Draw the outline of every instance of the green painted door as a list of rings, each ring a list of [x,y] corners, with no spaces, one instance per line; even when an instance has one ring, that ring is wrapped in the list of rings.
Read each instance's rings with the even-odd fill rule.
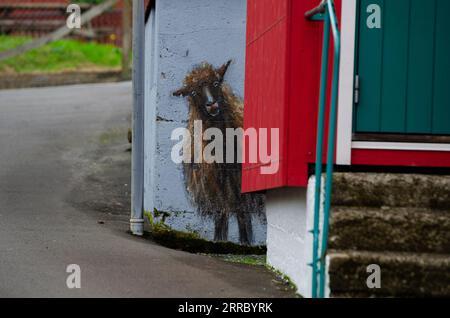
[[[359,0],[359,28],[357,37],[356,68],[359,79],[359,100],[355,102],[355,132],[375,134],[450,135],[450,0]]]

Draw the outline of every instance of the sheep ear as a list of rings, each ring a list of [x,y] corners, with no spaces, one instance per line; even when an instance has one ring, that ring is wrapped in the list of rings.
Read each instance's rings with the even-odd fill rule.
[[[178,97],[182,96],[185,97],[189,95],[188,90],[188,89],[184,87],[185,88],[182,88],[178,90],[173,92],[173,96],[177,96]]]
[[[218,75],[219,75],[221,79],[223,79],[229,67],[232,62],[232,60],[229,60],[228,62],[223,65],[218,69],[216,71]]]

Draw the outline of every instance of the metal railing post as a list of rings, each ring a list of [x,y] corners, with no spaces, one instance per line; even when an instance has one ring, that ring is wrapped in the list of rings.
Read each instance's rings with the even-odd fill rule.
[[[315,176],[314,228],[312,232],[313,238],[312,285],[312,298],[325,297],[326,276],[325,273],[326,265],[325,260],[327,252],[332,189],[335,146],[338,92],[339,78],[340,46],[340,38],[333,0],[322,0],[319,6],[309,11],[305,14],[307,19],[319,21],[324,21],[321,75],[320,93],[318,117]],[[323,228],[320,234],[320,214],[322,191],[322,178],[323,148],[325,124],[329,59],[329,52],[330,30],[333,32],[334,48],[333,74],[332,85],[332,91],[328,129],[328,139],[326,168],[325,197],[323,212]],[[320,245],[319,244],[319,235],[322,234]],[[319,274],[319,284],[317,282]]]
[[[324,219],[322,235],[320,265],[320,273],[319,296],[321,298],[325,297],[325,289],[326,279],[325,275],[326,259],[325,261],[328,246],[329,218],[331,207],[331,200],[333,181],[334,158],[335,154],[337,110],[339,78],[340,52],[340,38],[337,19],[335,14],[331,14],[334,10],[333,3],[328,0],[328,9],[330,22],[334,40],[334,58],[331,103],[329,121],[329,133],[327,155],[327,166],[325,190],[324,215]]]
[[[327,92],[328,70],[329,62],[328,58],[329,42],[329,21],[328,14],[324,12],[324,30],[322,56],[321,74],[320,95],[317,128],[316,158],[315,175],[315,192],[314,215],[313,244],[313,250],[312,273],[313,277],[312,284],[312,297],[317,298],[317,288],[318,278],[317,276],[319,272],[318,266],[319,256],[318,249],[319,251],[320,219],[321,197],[322,177],[321,179],[322,171],[323,149],[325,114]]]

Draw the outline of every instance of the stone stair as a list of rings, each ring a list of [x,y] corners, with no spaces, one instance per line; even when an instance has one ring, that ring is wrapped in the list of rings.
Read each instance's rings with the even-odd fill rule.
[[[450,176],[359,173],[336,173],[334,176],[333,207],[330,218],[329,253],[329,271],[331,296],[336,297],[450,297]],[[381,289],[368,289],[366,282],[368,276],[367,267],[373,263],[381,267]]]

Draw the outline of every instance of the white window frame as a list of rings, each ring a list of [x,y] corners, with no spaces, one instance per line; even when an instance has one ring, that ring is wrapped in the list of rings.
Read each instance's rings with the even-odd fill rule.
[[[354,84],[355,68],[356,31],[357,23],[357,0],[342,0],[342,7],[341,30],[341,50],[339,84],[338,116],[337,129],[337,144],[336,161],[338,165],[351,165],[352,149],[400,150],[409,151],[427,151],[450,152],[450,144],[426,143],[410,143],[388,142],[366,142],[362,141],[354,142],[353,137]]]
[[[341,48],[340,63],[339,86],[338,112],[337,133],[337,152],[336,156],[337,164],[342,165],[351,165],[352,138],[354,94],[355,55],[357,16],[357,0],[342,0],[342,6],[341,29]]]

